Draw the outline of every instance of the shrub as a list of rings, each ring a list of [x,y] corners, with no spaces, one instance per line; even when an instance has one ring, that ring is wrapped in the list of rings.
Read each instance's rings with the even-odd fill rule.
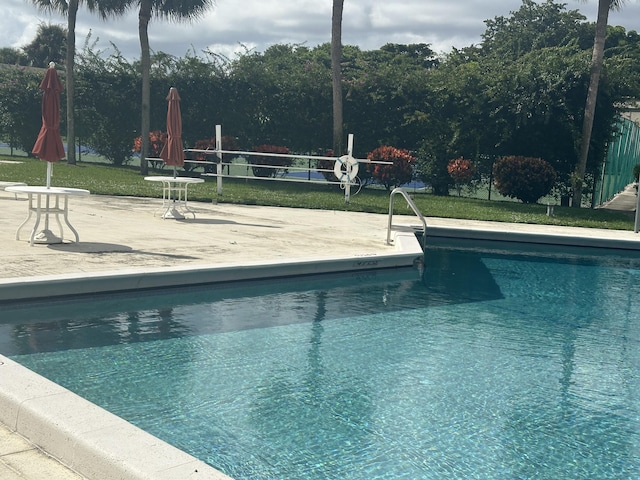
[[[392,164],[367,164],[367,169],[371,174],[375,182],[384,186],[388,191],[396,187],[409,183],[413,177],[413,167],[416,159],[408,150],[396,148],[391,146],[382,146],[377,148],[368,154],[367,159],[380,161],[393,162]]]
[[[335,164],[335,160],[317,160],[317,168],[324,171],[320,172],[327,181],[332,182],[337,182],[338,180],[334,173],[333,174],[333,169]],[[334,149],[328,149],[321,155],[327,157],[331,157],[335,156]]]
[[[259,177],[275,177],[278,173],[287,171],[286,167],[290,167],[294,160],[290,157],[256,156],[251,156],[250,163],[254,165],[252,169],[254,176]],[[252,151],[257,152],[284,154],[288,154],[289,150],[287,147],[271,145],[260,145],[252,149]],[[280,167],[282,168],[260,167],[255,165],[266,165]]]
[[[149,132],[149,143],[148,158],[159,158],[162,150],[167,140],[167,134],[159,130]],[[135,137],[132,151],[136,153],[140,153],[142,145],[141,136]],[[164,162],[159,160],[150,160],[151,166],[154,168],[158,168],[162,166]]]
[[[556,180],[556,172],[549,163],[539,158],[535,158],[519,156],[506,156],[497,160],[493,168],[494,183],[498,191],[505,196],[519,199],[524,203],[536,203],[538,199],[548,194],[551,190]]]
[[[633,181],[636,182],[638,181],[638,177],[640,176],[640,164],[636,164],[633,168],[632,174],[633,176]]]
[[[461,186],[470,183],[475,172],[475,167],[471,161],[463,158],[464,157],[460,157],[454,160],[450,160],[447,166],[447,171],[453,180],[459,197],[461,193]]]
[[[193,149],[204,150],[210,149],[212,150],[216,148],[216,139],[214,136],[213,138],[197,140],[194,145]],[[218,158],[216,155],[202,153],[188,152],[190,160],[217,162]],[[222,136],[221,143],[222,150],[238,150],[238,148],[234,136]],[[215,171],[215,166],[210,164],[204,164],[204,173],[211,173]],[[193,164],[188,161],[185,165],[185,171],[193,170],[197,164]],[[231,154],[223,154],[222,158],[224,162],[228,163],[231,159]]]

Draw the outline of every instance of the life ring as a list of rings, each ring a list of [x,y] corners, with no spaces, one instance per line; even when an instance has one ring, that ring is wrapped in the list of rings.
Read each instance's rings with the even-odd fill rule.
[[[356,159],[349,155],[343,155],[337,159],[334,165],[334,174],[340,182],[351,182],[357,176],[359,169],[359,164]]]

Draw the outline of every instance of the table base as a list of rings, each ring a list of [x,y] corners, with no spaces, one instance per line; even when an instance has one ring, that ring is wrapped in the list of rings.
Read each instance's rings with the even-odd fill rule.
[[[33,194],[28,192],[28,200],[29,204],[28,211],[28,216],[18,228],[16,232],[16,240],[20,240],[20,232],[24,226],[28,223],[33,213],[36,212],[36,220],[30,235],[29,240],[32,247],[35,244],[58,244],[64,242],[64,232],[59,216],[62,215],[65,223],[74,235],[76,243],[80,241],[78,233],[69,222],[68,215],[68,200],[65,194],[62,207],[60,206],[59,199],[59,195],[55,194],[55,201],[53,206],[50,205],[50,195],[46,195],[45,205],[43,206],[41,200],[41,194],[37,195],[36,205],[33,204]],[[58,238],[49,228],[49,219],[50,215],[54,215],[60,234]],[[42,216],[45,220],[44,229],[38,232]]]
[[[64,242],[63,238],[56,235],[50,230],[43,230],[36,234],[33,238],[33,244],[59,244]]]

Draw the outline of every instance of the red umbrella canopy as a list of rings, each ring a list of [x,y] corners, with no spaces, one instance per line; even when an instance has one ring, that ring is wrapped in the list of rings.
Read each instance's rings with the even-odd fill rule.
[[[64,89],[60,81],[55,67],[52,62],[49,67],[43,80],[40,85],[40,89],[44,91],[42,99],[42,126],[37,139],[31,152],[41,159],[50,162],[56,162],[65,157],[65,153],[61,138],[59,129],[60,125],[60,94]]]
[[[171,86],[167,99],[168,103],[167,118],[167,140],[159,156],[164,160],[166,165],[175,166],[184,166],[184,155],[182,137],[182,123],[180,105],[180,97],[176,88]]]

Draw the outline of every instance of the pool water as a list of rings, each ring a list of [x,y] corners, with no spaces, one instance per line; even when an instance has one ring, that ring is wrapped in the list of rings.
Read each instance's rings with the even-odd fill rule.
[[[640,260],[621,255],[531,254],[493,250],[432,248],[426,252],[424,272],[408,269],[155,292],[144,295],[104,296],[90,300],[7,307],[0,323],[0,352],[238,479],[569,479],[640,479]]]

